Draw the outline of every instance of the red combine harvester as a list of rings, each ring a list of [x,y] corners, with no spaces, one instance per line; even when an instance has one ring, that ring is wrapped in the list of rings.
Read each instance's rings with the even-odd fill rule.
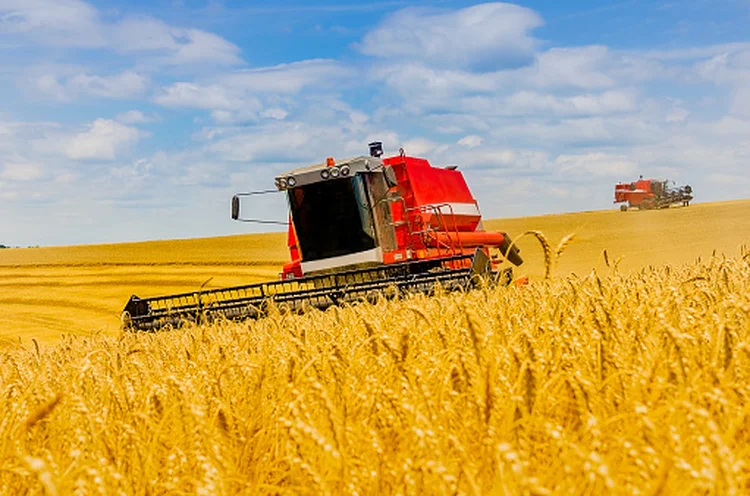
[[[627,183],[620,183],[615,185],[615,196],[614,203],[622,203],[619,210],[626,211],[630,208],[636,207],[641,210],[668,208],[672,205],[679,204],[686,207],[693,198],[691,185],[687,185],[680,187],[670,187],[667,180],[645,179],[641,177],[638,181]]]
[[[235,320],[260,317],[268,300],[295,311],[312,307],[321,309],[338,304],[375,299],[380,296],[413,292],[430,293],[438,282],[446,290],[467,289],[476,284],[480,275],[484,281],[507,284],[512,278],[512,268],[501,266],[506,259],[516,266],[523,263],[518,250],[506,233],[484,231],[480,211],[461,173],[453,166],[438,169],[424,159],[406,156],[403,151],[397,156],[382,158],[382,143],[372,142],[369,155],[339,161],[329,158],[324,163],[294,170],[275,177],[276,188],[287,195],[289,207],[288,245],[291,261],[283,266],[280,281],[151,298],[131,297],[123,312],[123,327],[139,330],[155,330],[168,325],[177,326],[183,322],[209,322],[217,318]],[[242,193],[232,198],[232,219],[243,220],[239,213]]]

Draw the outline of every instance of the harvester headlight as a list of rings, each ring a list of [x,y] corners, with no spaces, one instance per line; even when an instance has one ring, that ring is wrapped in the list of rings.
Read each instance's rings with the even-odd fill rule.
[[[331,177],[335,178],[339,176],[340,175],[340,171],[338,167],[331,167],[330,169],[330,173]]]
[[[342,165],[344,166],[341,166],[340,171],[341,176],[348,176],[350,172],[350,167],[346,165]]]
[[[294,187],[297,183],[296,177],[290,176],[286,180],[289,187]]]
[[[330,177],[330,173],[328,169],[322,169],[320,173],[322,179],[327,179]]]
[[[279,178],[278,183],[279,187],[283,189],[287,187],[287,183],[286,179],[282,178]]]

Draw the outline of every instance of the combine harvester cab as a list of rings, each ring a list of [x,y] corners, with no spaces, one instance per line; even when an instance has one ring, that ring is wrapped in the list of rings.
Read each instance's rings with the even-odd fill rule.
[[[425,159],[406,156],[403,151],[395,157],[382,158],[382,144],[370,143],[370,155],[337,161],[330,157],[324,163],[293,170],[275,178],[276,189],[287,195],[290,221],[287,240],[291,261],[283,266],[280,281],[151,298],[131,297],[123,312],[123,327],[137,330],[154,330],[187,322],[209,322],[219,318],[234,320],[260,317],[268,300],[294,311],[376,299],[380,294],[429,293],[439,283],[444,290],[462,290],[475,286],[478,280],[507,283],[512,279],[512,269],[500,267],[505,259],[516,265],[523,263],[518,249],[504,232],[486,232],[482,227],[479,208],[462,175],[454,166],[435,168]],[[232,218],[240,221],[240,197],[232,198]]]
[[[619,183],[615,185],[615,194],[614,203],[621,203],[620,210],[625,211],[635,207],[640,210],[659,209],[668,208],[672,205],[688,206],[693,197],[693,191],[690,185],[678,187],[670,185],[668,180],[644,179],[642,177],[638,180],[630,183]]]

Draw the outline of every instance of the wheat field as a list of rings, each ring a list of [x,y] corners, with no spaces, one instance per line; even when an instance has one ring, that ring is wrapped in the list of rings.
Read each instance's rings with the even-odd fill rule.
[[[253,238],[225,238],[226,251],[207,262],[204,249],[216,240],[165,242],[156,258],[149,244],[49,249],[3,254],[2,279],[23,292],[14,304],[31,314],[49,304],[74,328],[45,345],[46,320],[13,332],[2,322],[5,338],[0,354],[0,494],[75,494],[747,494],[750,490],[750,367],[750,301],[749,202],[733,202],[657,212],[603,212],[502,221],[503,228],[520,239],[531,284],[357,305],[291,316],[274,310],[263,320],[151,334],[130,334],[111,329],[91,330],[60,310],[73,298],[106,314],[117,299],[117,283],[161,293],[217,273],[219,282],[272,275],[283,256],[283,238],[272,234],[258,244],[281,238],[282,250],[270,249],[235,269],[232,259],[244,253]],[[0,297],[5,309],[10,291],[2,285]],[[181,242],[195,248],[172,256]]]
[[[0,340],[22,339],[27,345],[32,337],[41,343],[56,343],[61,334],[90,335],[94,333],[117,335],[122,308],[133,293],[141,297],[195,291],[203,285],[210,289],[276,279],[288,256],[285,233],[99,245],[0,250]],[[692,205],[686,209],[621,213],[616,210],[485,221],[486,229],[506,231],[515,239],[528,230],[542,231],[554,244],[569,234],[575,234],[555,273],[584,275],[593,269],[605,269],[604,251],[625,270],[635,270],[653,265],[690,263],[700,256],[709,257],[715,250],[718,254],[737,255],[741,244],[750,242],[750,200]],[[515,271],[517,275],[529,275],[532,280],[542,278],[545,270],[543,253],[535,239],[528,237],[518,240],[526,263]]]

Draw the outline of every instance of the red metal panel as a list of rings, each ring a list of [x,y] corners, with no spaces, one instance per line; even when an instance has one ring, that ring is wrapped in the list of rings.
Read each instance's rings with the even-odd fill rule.
[[[641,179],[631,183],[618,183],[615,187],[615,203],[622,202],[627,202],[632,206],[637,206],[641,204],[644,199],[650,198],[654,197],[651,191],[651,179]]]
[[[421,166],[407,162],[407,169],[414,194],[416,205],[424,205],[446,203],[476,203],[461,172],[454,170],[441,169]]]
[[[460,205],[477,205],[461,172],[456,170],[450,170],[432,167],[426,159],[403,156],[384,158],[384,163],[393,167],[399,184],[399,191],[404,199],[408,208],[415,208],[430,205],[441,205],[445,204]],[[477,214],[467,214],[463,212],[459,216],[457,211],[454,219],[449,217],[449,207],[442,210],[448,230],[455,228],[460,231],[474,231],[481,219],[477,208]],[[424,223],[434,224],[431,211],[425,211],[421,216]]]

